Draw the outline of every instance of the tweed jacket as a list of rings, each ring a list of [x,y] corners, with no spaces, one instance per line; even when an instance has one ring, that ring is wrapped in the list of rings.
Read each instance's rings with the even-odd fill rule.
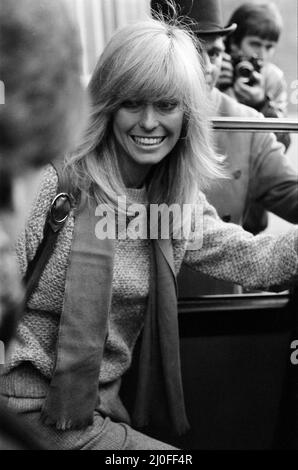
[[[19,312],[19,307],[20,303],[23,298],[23,290],[21,284],[21,280],[19,276],[15,254],[10,242],[9,237],[4,228],[0,218],[0,341],[4,339],[1,334],[1,328],[8,322],[13,325]],[[5,350],[3,342],[0,345],[0,365],[3,364]],[[8,315],[16,317],[13,319],[8,319]],[[7,341],[8,337],[4,340]]]
[[[175,270],[177,274],[183,261],[193,268],[221,279],[236,282],[252,288],[282,288],[298,281],[298,227],[277,238],[263,235],[254,237],[239,226],[223,222],[203,194],[199,192],[197,202],[199,216],[194,233],[188,238],[172,240]],[[2,394],[11,397],[35,397],[42,400],[46,394],[47,387],[55,365],[57,336],[64,295],[66,274],[73,235],[74,218],[72,213],[58,237],[58,242],[52,255],[27,306],[26,312],[19,325],[17,338],[9,361],[6,365],[6,373],[2,381]],[[116,240],[111,309],[108,320],[108,333],[100,372],[99,383],[101,390],[106,396],[111,397],[111,384],[115,384],[130,366],[135,343],[143,325],[149,289],[150,255],[150,241],[145,239],[135,240]],[[51,166],[46,170],[39,193],[33,208],[24,233],[19,239],[17,253],[21,273],[25,273],[28,263],[33,257],[42,238],[45,219],[51,200],[55,196],[57,187],[57,175]],[[107,414],[113,415],[112,410]]]

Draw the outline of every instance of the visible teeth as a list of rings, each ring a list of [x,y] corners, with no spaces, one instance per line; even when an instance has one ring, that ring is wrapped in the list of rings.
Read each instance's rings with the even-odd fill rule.
[[[139,145],[157,145],[161,143],[164,138],[165,137],[146,137],[132,136],[133,140]]]

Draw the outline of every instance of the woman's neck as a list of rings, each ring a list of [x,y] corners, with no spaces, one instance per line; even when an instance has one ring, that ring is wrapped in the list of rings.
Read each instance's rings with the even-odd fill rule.
[[[118,150],[118,162],[122,178],[124,183],[127,188],[142,188],[144,185],[147,177],[153,165],[143,165],[139,164],[133,160],[130,156],[123,155],[123,150]]]
[[[132,165],[128,165],[126,160],[123,165],[120,164],[120,169],[121,173],[124,183],[127,188],[139,188],[143,187],[147,176],[152,166],[150,165],[135,167]]]

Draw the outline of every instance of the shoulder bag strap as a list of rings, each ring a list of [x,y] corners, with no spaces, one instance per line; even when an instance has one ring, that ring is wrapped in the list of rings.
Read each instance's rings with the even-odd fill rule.
[[[25,303],[27,303],[37,285],[41,275],[54,249],[59,232],[62,228],[68,218],[72,205],[72,196],[69,191],[70,185],[63,171],[63,162],[58,161],[53,163],[52,163],[58,175],[58,188],[57,193],[52,202],[47,215],[44,229],[42,242],[40,244],[33,259],[29,262],[26,273],[23,279],[25,286]]]

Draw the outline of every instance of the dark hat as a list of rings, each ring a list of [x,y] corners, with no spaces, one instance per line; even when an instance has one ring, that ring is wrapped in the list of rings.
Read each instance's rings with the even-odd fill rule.
[[[177,13],[178,17],[187,17],[191,19],[190,27],[194,32],[200,36],[203,35],[227,35],[233,32],[238,27],[235,23],[225,28],[222,25],[222,18],[220,0],[176,0],[172,2],[177,9]],[[161,13],[167,18],[173,17],[174,12],[167,0],[151,0],[151,8],[153,12]]]

